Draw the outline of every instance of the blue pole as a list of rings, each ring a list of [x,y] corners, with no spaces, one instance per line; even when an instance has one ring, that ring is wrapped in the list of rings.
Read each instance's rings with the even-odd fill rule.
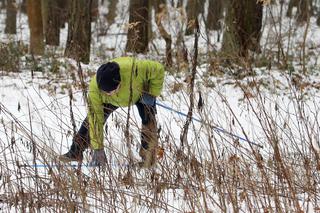
[[[72,163],[54,164],[49,164],[41,163],[39,164],[27,164],[19,165],[20,167],[27,168],[59,168],[78,168],[79,166],[83,167],[92,168],[96,168],[96,166],[92,166],[88,164],[83,163],[80,165]],[[119,166],[125,166],[128,164],[109,164],[109,166],[115,168]]]
[[[239,136],[227,131],[222,128],[210,125],[203,122],[199,119],[194,117],[192,117],[192,120],[196,121],[203,124],[208,125],[212,128],[218,132],[220,132],[236,138],[243,141],[247,142],[251,144],[260,147],[258,148],[263,148],[263,146],[254,142],[250,141],[243,137]],[[187,117],[188,115],[184,113],[167,106],[158,102],[156,102],[156,105],[168,110],[176,113],[182,116]]]

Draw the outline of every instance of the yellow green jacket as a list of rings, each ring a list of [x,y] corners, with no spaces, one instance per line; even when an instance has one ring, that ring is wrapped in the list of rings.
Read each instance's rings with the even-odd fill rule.
[[[149,89],[148,93],[154,96],[159,96],[163,87],[164,75],[164,69],[163,65],[157,62],[149,60],[141,60],[130,57],[121,57],[113,60],[113,62],[117,62],[120,68],[120,75],[121,79],[119,91],[115,94],[108,96],[99,90],[96,80],[96,76],[93,77],[90,82],[88,96],[88,103],[89,109],[88,115],[89,121],[90,143],[92,149],[103,149],[103,133],[104,117],[103,104],[111,104],[120,107],[126,107],[135,103],[138,101],[143,91],[144,86],[148,84]],[[132,76],[132,92],[130,92],[130,81]],[[130,100],[130,93],[132,95]]]

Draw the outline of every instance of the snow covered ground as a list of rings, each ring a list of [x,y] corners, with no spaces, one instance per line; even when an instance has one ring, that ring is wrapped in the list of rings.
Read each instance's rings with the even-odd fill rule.
[[[72,60],[60,58],[56,59],[62,64],[59,73],[48,73],[52,62],[50,57],[39,59],[39,64],[45,72],[31,72],[27,55],[21,58],[21,72],[17,73],[0,72],[0,208],[6,212],[29,208],[49,211],[64,210],[63,205],[68,205],[70,209],[95,212],[224,212],[268,212],[277,211],[280,207],[290,213],[297,209],[297,200],[304,212],[317,212],[319,195],[317,164],[312,147],[317,151],[319,142],[319,94],[320,85],[318,56],[311,54],[307,66],[311,73],[308,77],[298,74],[302,67],[299,61],[292,61],[293,73],[267,67],[255,68],[256,75],[238,79],[230,75],[218,76],[207,74],[207,64],[201,64],[198,68],[195,92],[196,106],[200,92],[205,105],[200,109],[195,106],[192,122],[188,130],[187,142],[181,152],[180,138],[186,119],[181,113],[187,113],[189,108],[189,85],[185,82],[186,74],[171,74],[167,73],[163,92],[158,101],[158,124],[160,128],[160,143],[166,153],[154,170],[134,170],[128,177],[127,168],[127,149],[124,134],[128,108],[118,109],[108,120],[109,129],[105,142],[105,148],[108,158],[108,168],[103,171],[85,166],[90,158],[90,150],[86,152],[80,175],[76,165],[62,165],[56,159],[57,155],[66,152],[71,144],[73,131],[72,116],[78,128],[86,114],[86,109],[77,74],[77,68]],[[89,65],[81,65],[85,72],[94,72],[100,63],[110,58],[119,56],[124,52],[125,36],[114,36],[99,38],[94,35],[92,61]],[[134,157],[138,160],[140,118],[134,105],[130,121],[130,130]],[[16,37],[9,37],[3,33],[0,34],[1,39],[28,42],[28,31],[26,17],[20,14],[18,21],[19,29]],[[320,32],[312,20],[307,45],[309,53],[319,51],[320,43],[317,39]],[[109,30],[111,34],[124,33],[123,20],[127,20],[124,12]],[[267,44],[274,35],[273,28],[266,28],[263,35],[262,44]],[[304,30],[301,26],[292,37],[299,43]],[[186,42],[192,55],[193,38],[189,37]],[[279,147],[282,163],[276,162],[276,147]],[[161,51],[164,42],[158,38],[154,41]],[[4,28],[4,16],[3,11],[0,15],[1,33]],[[66,37],[66,30],[62,30],[62,47]],[[206,38],[201,36],[200,46],[205,46]],[[150,58],[157,59],[161,57],[150,53]],[[115,51],[104,51],[105,48],[115,48]],[[120,7],[125,7],[124,1],[120,1]],[[277,171],[283,172],[282,176],[277,175]]]

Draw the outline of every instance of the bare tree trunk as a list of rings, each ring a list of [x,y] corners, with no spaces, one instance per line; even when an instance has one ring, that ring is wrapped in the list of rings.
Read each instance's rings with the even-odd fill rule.
[[[6,14],[7,12],[6,20],[5,33],[10,34],[16,34],[16,21],[17,9],[15,0],[7,0],[7,5]]]
[[[0,0],[0,4],[1,2],[0,6],[1,4],[0,9],[5,9],[6,7],[6,0]]]
[[[230,4],[229,2],[225,24],[226,23],[227,26],[224,34],[222,48],[223,52],[228,56],[235,57],[248,57],[248,50],[257,51],[261,50],[259,44],[261,35],[262,21],[262,4],[257,2],[256,0],[244,0],[240,1],[236,0],[229,0]]]
[[[147,52],[148,48],[150,27],[149,22],[149,2],[151,1],[145,0],[130,0],[129,22],[129,26],[127,39],[126,50],[129,52],[143,53]]]
[[[320,27],[320,16],[319,14],[316,21],[318,27],[319,25]]]
[[[91,22],[93,22],[97,21],[97,19],[99,15],[99,1],[97,0],[92,0],[91,9]]]
[[[68,35],[66,47],[65,52],[65,56],[82,62],[88,64],[90,60],[90,55],[91,33],[91,0],[72,0],[71,2],[70,15],[68,27]]]
[[[59,16],[60,28],[64,28],[65,27],[65,23],[69,20],[69,11],[71,11],[70,7],[71,3],[71,0],[56,0],[57,2],[57,3],[59,10]]]
[[[298,23],[303,23],[307,22],[309,16],[311,16],[312,12],[312,0],[290,0],[289,3],[287,13],[287,17],[292,17],[292,11],[295,6],[297,8],[296,19]]]
[[[223,0],[209,0],[209,4],[207,18],[207,26],[209,30],[221,30],[222,24],[221,26],[221,22],[223,17],[223,12],[224,8],[223,4]]]
[[[20,6],[20,11],[25,14],[27,13],[27,5],[26,4],[27,0],[22,0]]]
[[[41,55],[44,53],[44,43],[43,28],[41,10],[41,0],[27,0],[27,8],[28,20],[30,31],[30,51],[32,54]]]
[[[186,9],[187,21],[187,25],[185,33],[187,35],[192,35],[193,33],[193,27],[195,18],[197,15],[197,9],[196,0],[188,0],[187,2]]]
[[[286,16],[288,17],[292,17],[292,11],[294,6],[295,8],[298,4],[299,0],[289,0],[288,8],[287,11]]]
[[[300,1],[297,8],[297,22],[299,23],[303,23],[307,22],[309,18],[311,15],[311,11],[312,7],[311,0],[300,0]]]
[[[195,22],[195,20],[200,13],[203,13],[205,0],[188,0],[186,7],[187,21],[187,26],[185,34],[187,35],[191,35],[194,34]]]
[[[113,24],[115,21],[116,14],[117,8],[118,0],[110,0],[109,3],[108,7],[108,11],[107,18],[106,16],[109,25]]]
[[[167,32],[161,22],[163,17],[166,16],[167,12],[168,12],[167,9],[165,0],[156,0],[154,3],[155,12],[156,16],[156,23],[158,27],[160,33],[166,43],[166,65],[171,67],[173,63],[172,58],[172,48],[171,50],[172,40],[171,35]]]
[[[177,72],[189,70],[188,69],[188,63],[189,65],[188,58],[188,51],[184,41],[184,29],[180,28],[177,33],[177,37],[175,45],[176,53],[176,58]],[[182,21],[182,25],[186,18],[187,20],[186,15],[183,9],[183,2],[182,0],[178,0],[176,8],[177,8],[180,13],[180,20]]]
[[[46,44],[51,45],[58,46],[60,42],[60,12],[57,0],[42,0],[42,8],[43,26],[45,37]]]

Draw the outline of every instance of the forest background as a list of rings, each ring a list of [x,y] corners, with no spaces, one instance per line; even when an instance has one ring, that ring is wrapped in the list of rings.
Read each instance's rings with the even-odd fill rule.
[[[176,212],[320,212],[319,201],[319,98],[320,2],[316,0],[160,0],[151,1],[141,0],[67,0],[0,0],[0,8],[0,89],[0,208],[4,211],[44,211],[135,212],[139,211]],[[164,153],[156,168],[149,170],[139,170],[128,166],[128,156],[138,157],[136,151],[139,145],[139,117],[136,111],[125,108],[116,113],[108,122],[110,132],[106,135],[105,147],[108,157],[108,165],[105,170],[79,165],[62,164],[55,159],[67,150],[73,135],[85,116],[87,83],[100,65],[115,57],[126,56],[158,60],[166,66],[164,90],[158,101],[159,140]],[[86,160],[90,159],[90,150],[85,155]]]

